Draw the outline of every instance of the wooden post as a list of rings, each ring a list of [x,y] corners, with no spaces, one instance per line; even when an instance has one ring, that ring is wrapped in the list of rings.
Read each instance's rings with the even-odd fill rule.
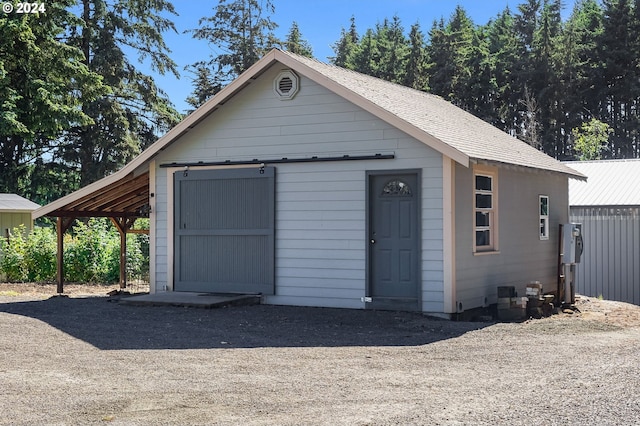
[[[120,288],[125,289],[127,285],[127,280],[126,265],[127,267],[126,258],[126,252],[127,254],[126,245],[126,230],[119,231],[120,237]]]
[[[64,251],[64,234],[74,220],[73,216],[69,218],[58,217],[56,229],[57,233],[57,293],[61,295],[64,291],[64,263],[63,259]]]
[[[135,218],[129,218],[125,217],[119,218],[110,217],[110,219],[117,229],[120,235],[120,288],[125,289],[127,285],[126,266],[126,236],[127,232],[133,225]]]

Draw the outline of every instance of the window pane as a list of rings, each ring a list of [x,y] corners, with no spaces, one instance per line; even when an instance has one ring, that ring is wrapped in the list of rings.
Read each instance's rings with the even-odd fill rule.
[[[492,179],[490,176],[486,176],[476,175],[475,180],[476,178],[475,185],[476,190],[491,191],[492,189]]]
[[[541,216],[545,216],[548,215],[548,197],[543,196],[541,197],[540,198],[540,214]]]
[[[488,194],[476,194],[476,208],[492,208],[492,195]]]
[[[407,183],[397,179],[389,181],[384,187],[383,186],[382,195],[392,195],[409,196],[413,195],[410,187]]]
[[[484,212],[476,211],[476,227],[486,227],[490,226],[490,213],[488,212]]]
[[[490,231],[488,230],[484,230],[482,231],[476,231],[476,245],[477,247],[490,245]]]
[[[540,219],[540,238],[543,239],[548,239],[549,237],[549,219],[545,217]]]

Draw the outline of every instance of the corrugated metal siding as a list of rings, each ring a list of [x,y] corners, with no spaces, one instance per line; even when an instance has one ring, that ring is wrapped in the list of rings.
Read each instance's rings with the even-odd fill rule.
[[[621,207],[617,208],[597,207],[571,207],[571,222],[583,223],[584,245],[584,250],[581,262],[578,266],[578,274],[576,286],[576,292],[584,295],[632,303],[640,305],[640,207]]]

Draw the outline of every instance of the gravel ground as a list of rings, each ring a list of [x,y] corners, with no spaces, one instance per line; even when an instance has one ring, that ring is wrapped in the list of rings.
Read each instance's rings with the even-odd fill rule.
[[[268,306],[235,307],[211,310],[171,307],[135,307],[118,305],[102,295],[106,287],[82,288],[64,287],[72,296],[49,298],[48,287],[19,287],[0,284],[0,424],[112,424],[117,425],[182,424],[373,425],[410,424],[473,425],[640,424],[640,306],[581,298],[578,313],[516,323],[451,322],[405,313]]]

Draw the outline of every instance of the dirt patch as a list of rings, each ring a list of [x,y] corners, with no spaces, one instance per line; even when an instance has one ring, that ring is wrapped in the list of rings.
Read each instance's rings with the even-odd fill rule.
[[[0,283],[0,296],[34,296],[43,298],[47,298],[57,294],[57,284],[47,283]],[[65,295],[72,297],[78,297],[90,295],[93,296],[105,296],[110,292],[120,290],[119,284],[79,284],[69,283],[64,285],[63,289]],[[148,284],[140,282],[135,282],[127,285],[126,291],[133,293],[141,293],[148,292],[149,288]]]
[[[149,424],[362,425],[432,424],[437,425],[640,424],[640,356],[640,306],[580,297],[575,312],[515,323],[441,321],[413,313],[257,305],[212,310],[174,307],[135,307],[119,305],[104,295],[118,286],[64,286],[69,297],[53,297],[56,287],[27,284],[0,285],[0,425],[69,424],[145,425]]]
[[[607,300],[579,295],[576,295],[575,309],[563,311],[542,320],[559,320],[573,318],[578,320],[600,322],[611,326],[623,328],[631,328],[640,327],[640,306],[627,303]],[[135,282],[128,284],[127,289],[121,290],[118,284],[105,285],[101,284],[64,284],[64,294],[70,297],[97,296],[106,296],[113,291],[123,291],[131,293],[145,293],[149,291],[148,283]],[[49,283],[0,283],[0,296],[30,297],[47,298],[57,294],[57,285]]]

